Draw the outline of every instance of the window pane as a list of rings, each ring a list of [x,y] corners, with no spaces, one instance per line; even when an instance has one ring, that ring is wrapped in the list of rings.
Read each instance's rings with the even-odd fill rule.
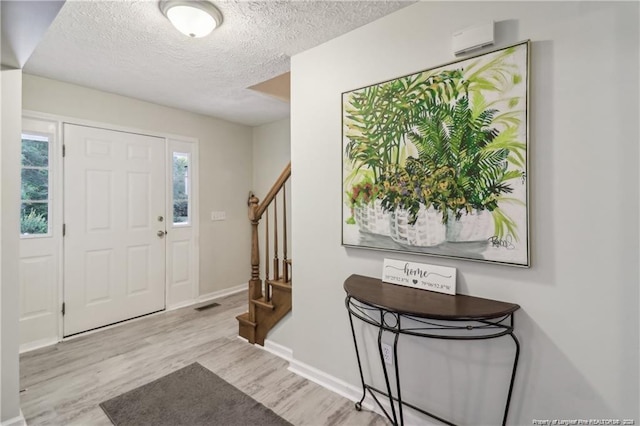
[[[44,203],[21,203],[21,210],[20,221],[21,223],[21,234],[48,234],[48,203]]]
[[[186,154],[174,153],[173,156],[173,194],[174,200],[184,200],[188,198],[187,191],[188,185],[187,181],[188,177],[188,157]]]
[[[22,145],[22,166],[41,167],[48,167],[49,145],[48,141],[25,139],[29,137],[23,134]]]
[[[45,201],[48,200],[48,186],[49,174],[48,170],[36,169],[22,169],[21,184],[21,189],[22,193],[21,198],[23,200],[31,200],[29,201],[41,200]]]
[[[189,154],[185,153],[179,153],[175,152],[173,155],[173,202],[173,223],[189,223]]]
[[[173,210],[173,223],[187,223],[189,220],[188,201],[174,201]]]

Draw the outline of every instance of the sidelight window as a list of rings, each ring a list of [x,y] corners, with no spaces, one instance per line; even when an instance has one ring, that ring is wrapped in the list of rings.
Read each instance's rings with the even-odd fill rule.
[[[51,184],[50,165],[50,156],[51,146],[49,137],[40,135],[22,133],[21,163],[21,195],[20,218],[20,228],[21,236],[36,236],[49,235],[50,227],[50,188]]]
[[[173,223],[186,225],[190,223],[190,166],[190,153],[185,153],[173,152]]]

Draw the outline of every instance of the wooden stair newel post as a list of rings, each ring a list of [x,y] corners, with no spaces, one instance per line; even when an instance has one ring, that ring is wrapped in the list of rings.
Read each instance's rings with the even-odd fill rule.
[[[255,323],[255,310],[251,301],[262,297],[262,282],[260,278],[260,267],[258,231],[259,219],[256,215],[258,207],[259,199],[253,194],[251,194],[248,202],[249,206],[249,218],[251,222],[252,230],[251,259],[251,278],[249,282],[249,292],[248,296],[249,300],[249,320]]]

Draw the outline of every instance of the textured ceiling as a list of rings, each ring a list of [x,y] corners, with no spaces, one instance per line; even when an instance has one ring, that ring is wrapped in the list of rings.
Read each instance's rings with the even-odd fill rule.
[[[49,29],[24,68],[27,73],[64,81],[220,118],[248,125],[257,125],[274,121],[289,116],[289,104],[247,88],[289,71],[290,57],[413,3],[405,1],[213,1],[225,17],[223,24],[206,38],[191,39],[179,33],[161,13],[157,1],[80,1],[68,0]]]

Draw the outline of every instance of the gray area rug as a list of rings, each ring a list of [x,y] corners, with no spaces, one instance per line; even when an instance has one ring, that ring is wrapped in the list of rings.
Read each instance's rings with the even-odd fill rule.
[[[161,378],[102,403],[100,406],[115,426],[173,426],[182,425],[189,426],[212,425],[237,426],[260,425],[292,425],[268,408],[253,399],[198,363],[194,363]]]

